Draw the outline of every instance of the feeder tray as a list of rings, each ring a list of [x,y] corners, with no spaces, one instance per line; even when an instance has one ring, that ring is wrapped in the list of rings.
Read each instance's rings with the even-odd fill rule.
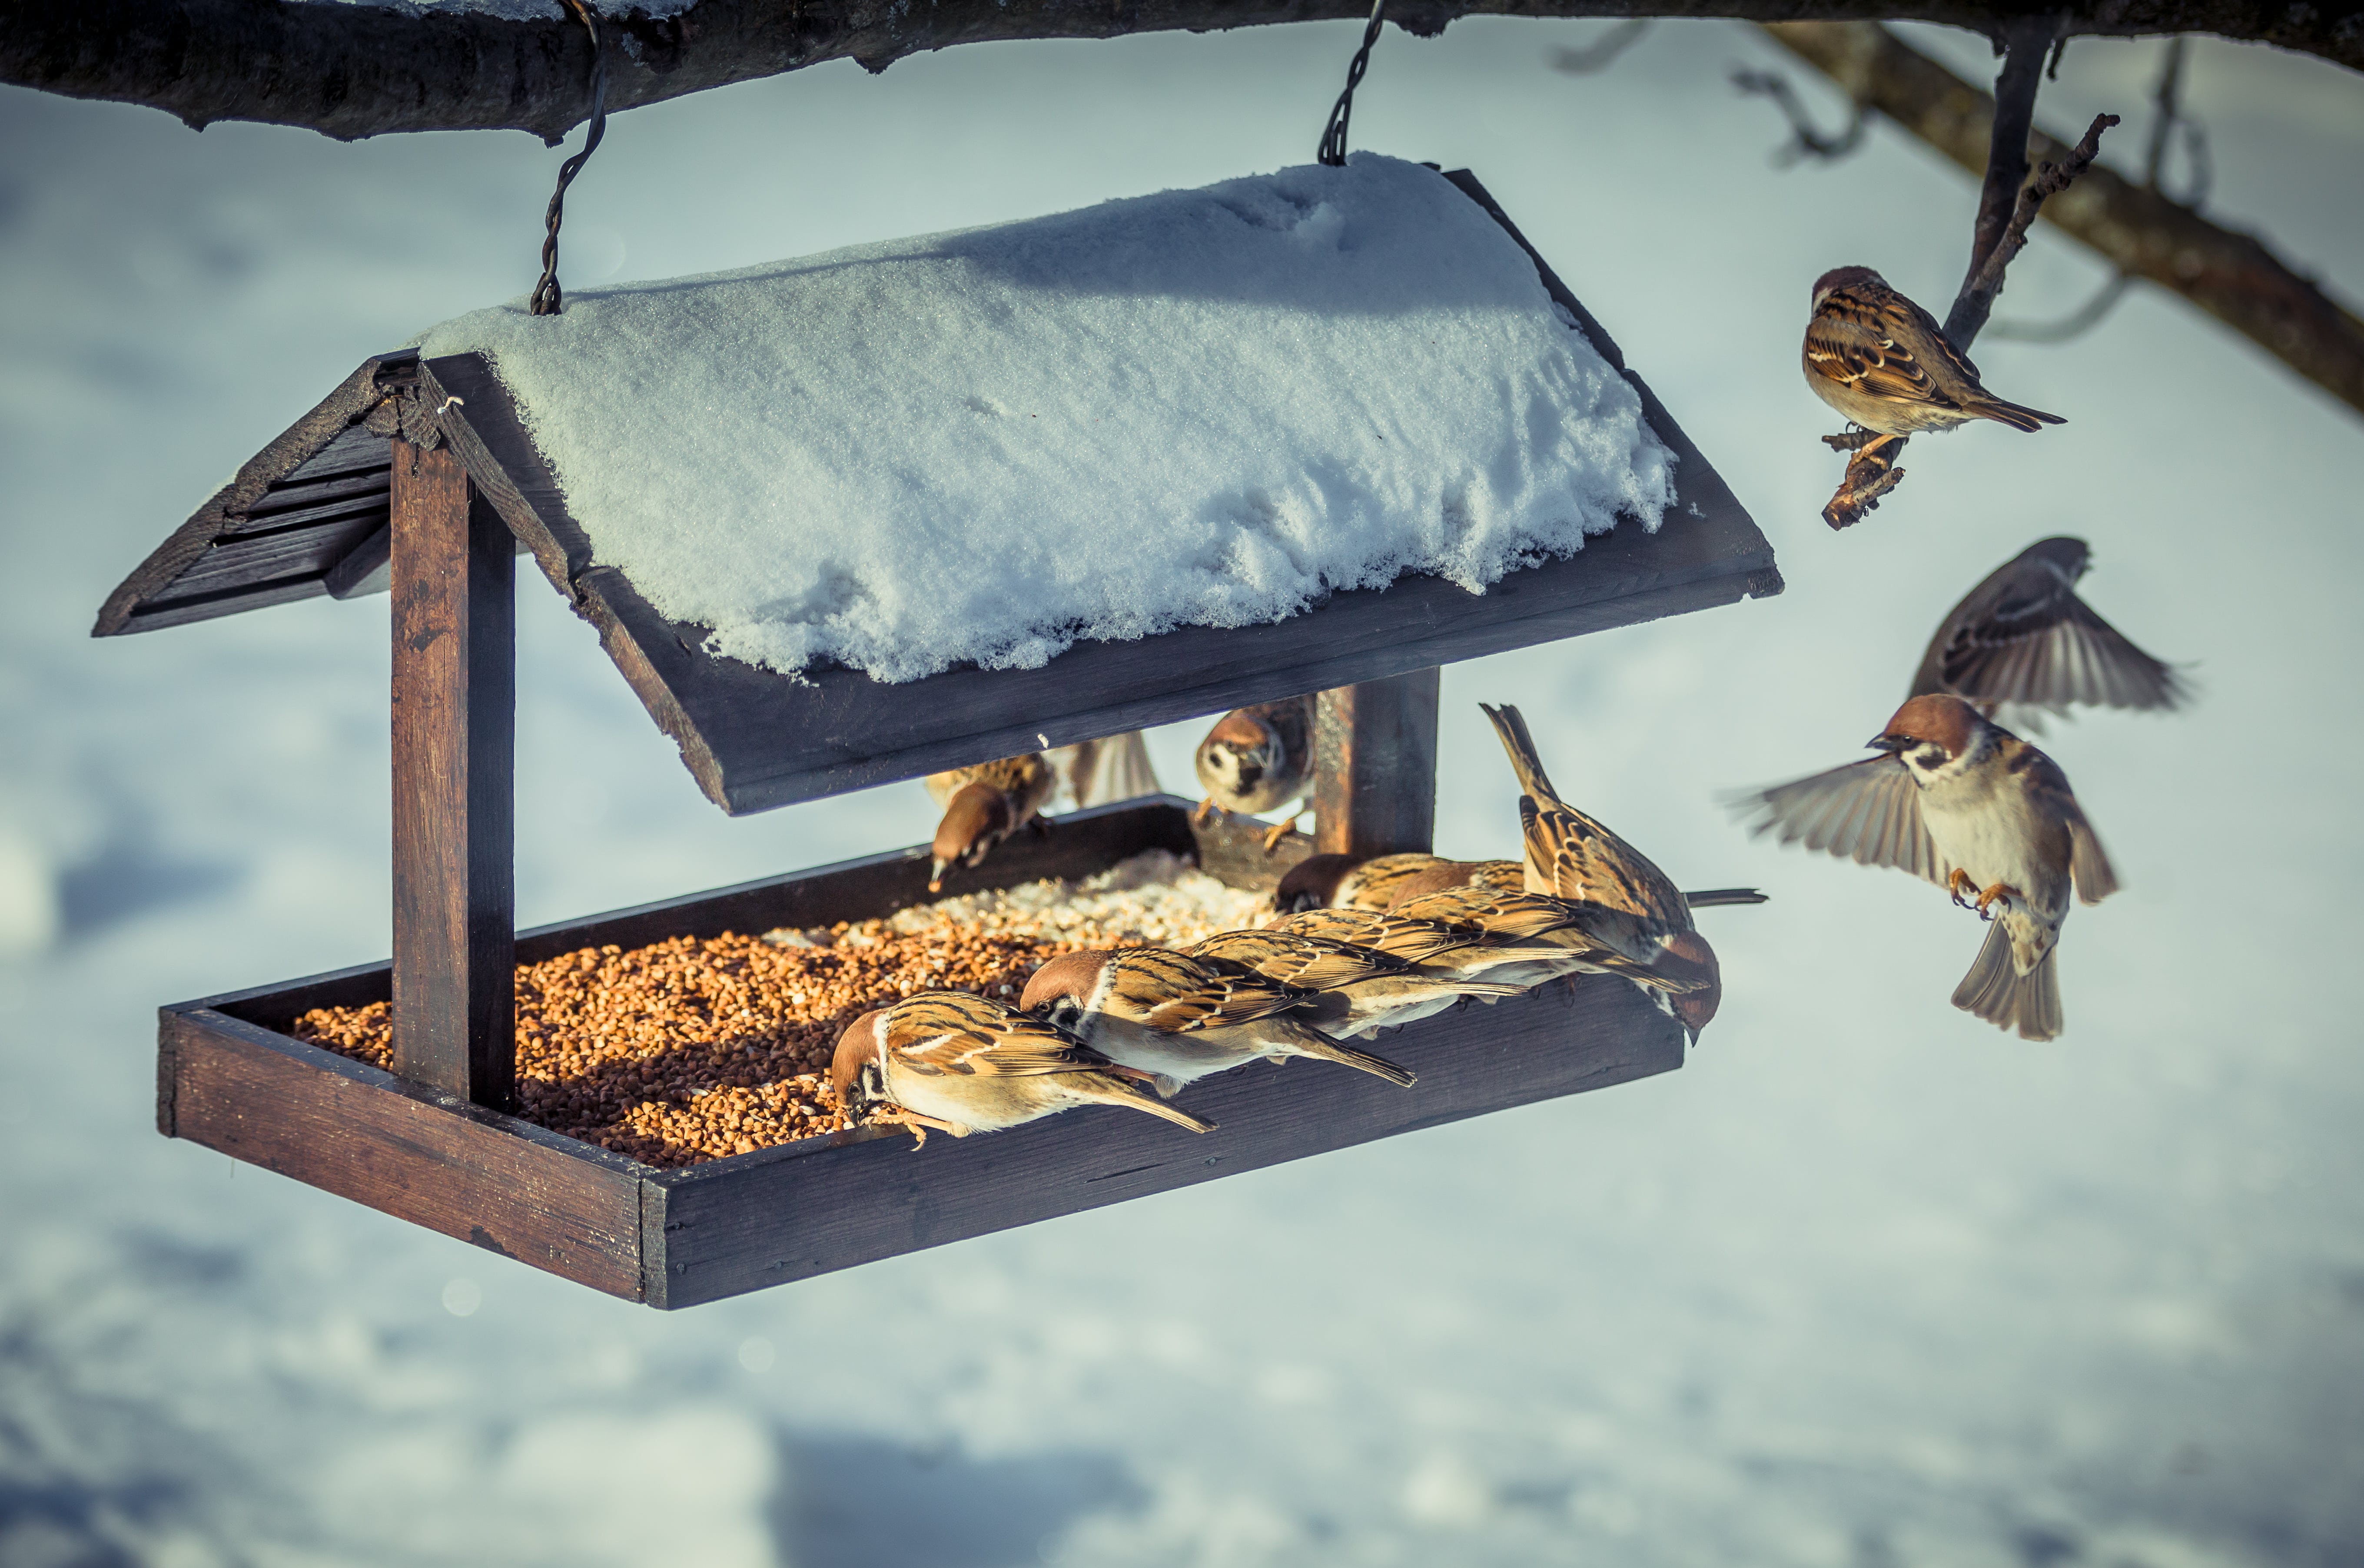
[[[669,1308],[1680,1066],[1681,1031],[1628,983],[1599,976],[1435,1017],[1383,1036],[1380,1050],[1420,1074],[1409,1092],[1359,1073],[1260,1062],[1190,1086],[1181,1103],[1221,1124],[1203,1138],[1136,1116],[1076,1112],[992,1136],[934,1140],[915,1158],[907,1134],[864,1129],[663,1172],[511,1117],[513,966],[583,947],[873,918],[927,900],[928,851],[916,849],[520,933],[511,918],[514,708],[513,555],[527,552],[584,617],[711,800],[734,814],[1319,690],[1317,836],[1265,857],[1253,831],[1192,825],[1186,803],[1165,797],[1076,814],[949,878],[944,896],[1050,876],[1084,877],[1152,847],[1185,854],[1231,885],[1265,888],[1308,849],[1366,854],[1429,848],[1433,800],[1437,665],[1781,591],[1772,550],[1722,480],[1471,174],[1444,175],[1523,249],[1551,300],[1639,394],[1646,424],[1675,455],[1676,496],[1656,533],[1622,525],[1571,555],[1513,571],[1480,595],[1428,575],[1342,594],[1278,623],[1078,643],[1035,670],[963,668],[893,685],[844,668],[784,675],[710,652],[707,628],[666,621],[621,570],[599,562],[496,369],[475,354],[375,357],[259,456],[109,596],[95,635],[151,630],[306,597],[394,591],[395,954],[390,962],[163,1008],[160,1033],[159,1129],[613,1294]],[[287,1030],[304,1011],[392,1001],[396,1074],[296,1040]]]

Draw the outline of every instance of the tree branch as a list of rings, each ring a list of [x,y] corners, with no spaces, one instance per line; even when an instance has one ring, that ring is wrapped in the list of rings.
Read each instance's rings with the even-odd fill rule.
[[[2098,152],[2102,132],[2120,123],[2119,116],[2105,114],[2095,117],[2086,134],[2062,162],[2043,162],[2035,179],[2021,188],[2003,231],[1964,284],[1944,328],[1948,340],[1964,353],[1985,325],[2003,284],[2006,269],[2025,244],[2027,232],[2046,201],[2064,191],[2090,168]]]
[[[1966,352],[1992,303],[1989,293],[1984,307],[1971,306],[1978,282],[1990,257],[2002,247],[2029,172],[2028,142],[2046,57],[2059,36],[2057,20],[2050,16],[2017,18],[2002,30],[2007,52],[1998,80],[1989,147],[1968,265],[1955,304],[1946,321],[1945,334],[1957,349]]]
[[[0,0],[0,81],[71,96],[137,103],[173,113],[195,127],[230,118],[306,127],[342,139],[411,129],[520,128],[554,142],[587,114],[588,47],[578,26],[555,11],[548,19],[510,20],[478,11],[406,11],[313,0]],[[1365,15],[1359,0],[699,0],[672,17],[652,17],[623,0],[605,0],[611,112],[843,58],[876,70],[912,53],[991,39],[1110,37],[1162,30],[1208,30]],[[1462,15],[1496,14],[1547,17],[1721,17],[1763,21],[1919,19],[1994,33],[2024,12],[2005,0],[1402,0],[1396,21],[1411,32],[1431,36]],[[2288,48],[2364,71],[2364,29],[2343,5],[2259,5],[2254,0],[2073,0],[2057,13],[2064,35],[2128,36],[2201,32]]]
[[[2364,319],[2331,298],[2256,238],[2210,222],[2158,191],[2148,190],[2104,167],[2095,167],[2043,209],[2044,220],[2091,248],[2116,268],[2181,295],[2359,412],[2364,412]],[[1832,78],[1858,103],[1878,111],[1974,173],[1986,166],[1993,109],[1989,96],[1875,24],[1806,24],[1777,25],[1767,29],[1777,41]],[[2031,149],[2037,157],[2057,162],[2068,157],[2069,148],[2038,130]]]

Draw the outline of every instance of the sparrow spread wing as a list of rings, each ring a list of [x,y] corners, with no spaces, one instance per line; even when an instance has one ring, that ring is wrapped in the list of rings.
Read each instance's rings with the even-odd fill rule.
[[[1917,789],[1906,766],[1892,755],[1881,755],[1745,796],[1741,804],[1756,816],[1752,833],[1773,832],[1780,844],[1795,843],[1868,865],[1894,867],[1943,885],[1950,869],[1939,854],[1921,816]]]
[[[2039,813],[2046,818],[2065,822],[2069,835],[2070,870],[2075,891],[2082,903],[2096,904],[2119,889],[2117,878],[2062,769],[2046,753],[2016,737],[2008,737],[2002,744],[2012,772],[2022,779]]]
[[[1959,407],[1960,399],[1943,389],[1948,384],[1978,387],[1977,369],[1947,344],[1938,323],[1911,300],[1891,291],[1877,301],[1843,288],[1828,295],[1809,322],[1803,358],[1808,373],[1879,398]]]
[[[931,1075],[1010,1076],[1107,1070],[1110,1060],[1043,1021],[973,994],[943,992],[919,994],[888,1010],[885,1025],[887,1050],[901,1065],[914,1072]]]
[[[2046,573],[2045,580],[2012,585],[1990,606],[1950,621],[1930,649],[1912,695],[1946,690],[1979,703],[2019,703],[2062,712],[2073,704],[2145,710],[2173,709],[2188,700],[2188,688],[2173,668],[2134,644],[2083,602],[2065,581]]]
[[[1218,971],[1180,953],[1156,949],[1125,950],[1112,959],[1111,1000],[1121,1004],[1121,1016],[1152,1029],[1173,1032],[1245,1025],[1296,1007],[1307,998],[1253,973]]]

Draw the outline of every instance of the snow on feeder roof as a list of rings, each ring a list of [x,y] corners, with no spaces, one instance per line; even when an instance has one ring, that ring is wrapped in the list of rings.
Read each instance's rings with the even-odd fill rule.
[[[1475,656],[1779,588],[1769,546],[1610,342],[1469,176],[1364,154],[1350,161],[719,274],[574,295],[563,317],[530,317],[518,304],[463,316],[427,332],[415,352],[374,360],[244,470],[108,600],[99,634],[147,629],[327,591],[345,597],[385,585],[387,437],[452,443],[479,490],[587,618],[712,798],[733,812],[763,808],[994,756]]]

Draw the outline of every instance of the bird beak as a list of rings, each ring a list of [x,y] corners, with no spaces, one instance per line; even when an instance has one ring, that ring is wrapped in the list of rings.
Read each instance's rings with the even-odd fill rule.
[[[931,872],[928,888],[931,893],[941,892],[943,878],[951,863],[939,858],[931,860]]]
[[[1893,754],[1909,748],[1913,742],[1909,737],[1890,733],[1882,733],[1866,743],[1867,748]]]

